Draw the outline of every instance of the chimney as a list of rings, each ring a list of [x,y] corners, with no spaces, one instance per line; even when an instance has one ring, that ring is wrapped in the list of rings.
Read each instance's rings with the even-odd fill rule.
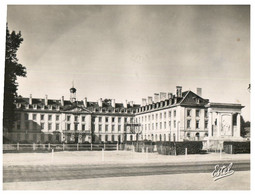
[[[87,107],[87,97],[85,97],[83,101],[84,107]]]
[[[160,102],[159,101],[159,94],[158,93],[154,93],[154,103]]]
[[[197,88],[197,95],[201,97],[202,97],[202,88]]]
[[[99,108],[100,107],[102,107],[102,99],[101,97],[98,101]]]
[[[45,95],[45,105],[48,106],[48,97],[49,96]]]
[[[131,101],[129,103],[132,108],[134,104],[134,103],[135,102]]]
[[[30,94],[29,101],[29,105],[32,105],[32,94]]]
[[[174,96],[173,95],[172,93],[168,93],[168,99],[170,99]]]
[[[148,98],[148,104],[152,104],[153,102],[152,97],[150,95]]]
[[[142,101],[142,106],[146,106],[147,105],[146,98],[143,98]]]
[[[111,106],[115,108],[115,99],[112,99],[111,102]]]
[[[164,101],[166,98],[166,93],[164,92],[160,92],[160,101]]]
[[[127,108],[127,100],[125,100],[123,104],[124,108]]]
[[[64,96],[62,96],[61,99],[61,106],[64,106]]]
[[[182,86],[176,86],[176,97],[178,98],[182,97]]]

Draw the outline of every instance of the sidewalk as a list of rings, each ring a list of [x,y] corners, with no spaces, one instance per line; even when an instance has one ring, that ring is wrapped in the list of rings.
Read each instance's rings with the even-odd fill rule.
[[[3,167],[13,166],[17,166],[56,165],[102,165],[100,164],[109,165],[123,165],[127,164],[131,165],[148,164],[178,164],[197,163],[201,162],[206,163],[225,161],[229,163],[235,161],[241,162],[242,161],[250,161],[250,154],[227,154],[223,153],[220,155],[219,153],[199,154],[174,156],[160,155],[156,153],[139,153],[128,151],[104,151],[106,152],[98,151],[62,151],[64,152],[46,153],[7,153],[3,154]]]

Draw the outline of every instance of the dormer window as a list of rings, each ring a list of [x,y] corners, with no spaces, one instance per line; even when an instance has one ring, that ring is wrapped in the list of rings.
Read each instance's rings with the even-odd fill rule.
[[[49,110],[52,110],[52,105],[50,105],[48,106]]]
[[[29,109],[29,104],[27,104],[26,107],[26,109]]]
[[[37,104],[33,104],[33,109],[37,109]]]
[[[17,103],[16,106],[16,108],[21,108],[21,103]]]

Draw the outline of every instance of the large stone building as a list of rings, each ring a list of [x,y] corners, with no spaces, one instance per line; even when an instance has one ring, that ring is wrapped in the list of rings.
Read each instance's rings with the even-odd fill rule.
[[[16,121],[12,132],[4,132],[5,136],[14,141],[20,141],[24,140],[43,143],[44,142],[56,140],[62,142],[79,142],[116,141],[120,142],[140,140],[167,141],[199,140],[207,138],[214,140],[240,140],[240,117],[242,106],[238,104],[211,103],[208,99],[202,99],[202,89],[198,88],[196,93],[189,91],[182,92],[182,87],[176,86],[176,94],[168,93],[164,93],[154,94],[154,98],[142,99],[142,105],[134,104],[133,101],[121,103],[116,103],[114,99],[104,99],[100,98],[97,102],[89,102],[86,97],[81,101],[76,101],[76,89],[72,87],[70,90],[70,100],[65,100],[63,96],[61,99],[48,99],[47,94],[44,99],[38,98],[32,98],[31,94],[29,98],[18,97],[16,100]]]

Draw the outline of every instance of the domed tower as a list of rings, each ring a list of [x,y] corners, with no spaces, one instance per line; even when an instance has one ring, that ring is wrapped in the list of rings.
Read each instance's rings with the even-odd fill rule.
[[[76,100],[76,88],[74,88],[74,84],[71,89],[70,87],[70,100],[73,104]]]

